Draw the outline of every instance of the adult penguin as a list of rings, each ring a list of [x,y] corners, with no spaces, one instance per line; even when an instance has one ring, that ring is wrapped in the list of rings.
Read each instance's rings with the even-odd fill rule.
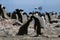
[[[3,8],[1,4],[0,5],[0,16],[2,16],[2,18],[5,18],[3,11]]]
[[[34,16],[30,17],[33,18],[35,21],[34,28],[36,32],[36,35],[33,37],[36,37],[43,34],[41,32],[41,28],[42,28],[40,24],[39,19]]]
[[[28,21],[27,17],[28,19],[27,14],[26,12],[22,12],[24,13],[20,13],[22,14],[22,18],[23,20],[22,19],[23,23],[24,24]]]
[[[18,20],[22,23],[23,23],[22,19],[22,15],[21,15],[20,11],[24,11],[22,10],[16,9],[16,13],[18,16]]]

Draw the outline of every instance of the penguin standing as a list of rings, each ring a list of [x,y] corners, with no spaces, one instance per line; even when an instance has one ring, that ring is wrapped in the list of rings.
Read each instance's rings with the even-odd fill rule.
[[[34,29],[36,32],[35,38],[36,37],[42,34],[41,31],[41,26],[39,20],[39,19],[34,16],[30,17],[33,18],[35,23],[34,25]]]

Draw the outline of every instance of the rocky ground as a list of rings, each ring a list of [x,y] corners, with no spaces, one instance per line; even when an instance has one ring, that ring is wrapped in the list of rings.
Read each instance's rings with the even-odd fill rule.
[[[60,38],[58,37],[48,37],[50,38],[40,36],[38,37],[31,37],[24,35],[26,36],[21,36],[9,37],[0,37],[0,40],[60,40]]]
[[[48,23],[45,25],[44,29],[42,29],[42,33],[44,34],[42,36],[38,36],[38,37],[31,37],[34,36],[37,33],[34,31],[34,29],[33,29],[34,27],[33,27],[33,23],[30,24],[29,28],[28,28],[28,35],[18,36],[16,34],[21,26],[21,25],[12,25],[13,23],[17,22],[16,20],[13,19],[4,19],[2,20],[2,19],[0,20],[0,40],[60,40],[60,38],[58,37],[60,35],[60,27],[55,27],[55,25],[60,25],[60,23],[58,23],[56,24],[54,23],[54,24],[50,24]],[[22,25],[23,25],[23,24]]]

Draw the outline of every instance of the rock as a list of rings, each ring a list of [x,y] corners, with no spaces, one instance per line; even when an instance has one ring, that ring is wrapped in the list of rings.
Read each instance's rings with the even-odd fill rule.
[[[6,35],[7,36],[12,35],[10,36],[15,36],[18,31],[20,26],[19,25],[17,26],[18,25],[13,26],[13,24],[15,21],[16,20],[10,19],[6,20],[8,19],[3,19],[5,20],[0,20],[0,34],[1,36]],[[14,22],[13,22],[13,21],[14,21]]]

